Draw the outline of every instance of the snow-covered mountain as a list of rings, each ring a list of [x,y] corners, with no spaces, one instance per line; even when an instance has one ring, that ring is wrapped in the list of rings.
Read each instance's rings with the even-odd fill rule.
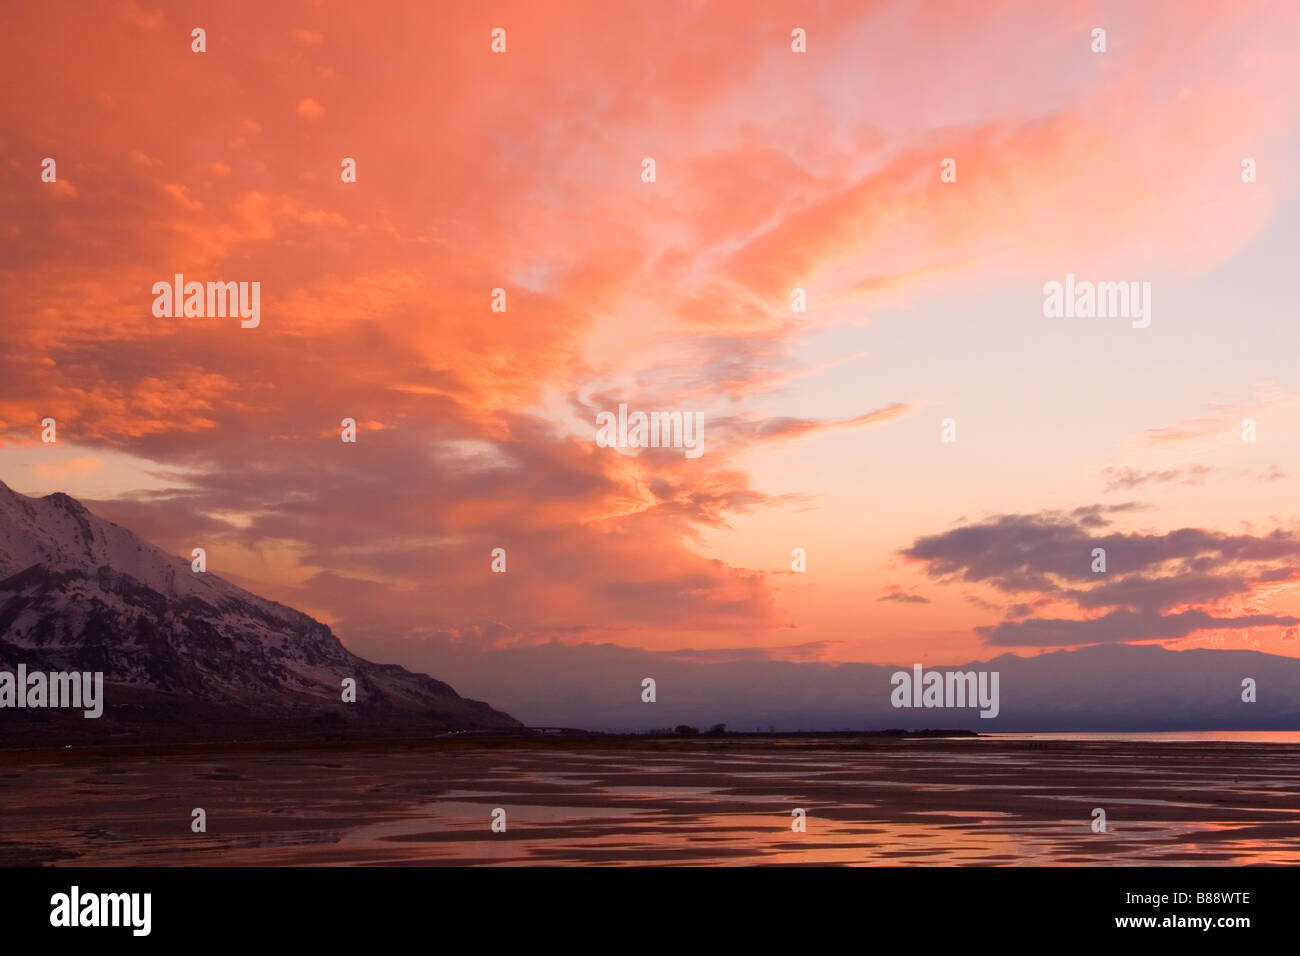
[[[94,515],[62,492],[36,499],[17,494],[0,482],[0,671],[13,671],[22,663],[31,671],[103,671],[105,684],[104,716],[96,720],[58,710],[0,709],[0,741],[12,745],[43,730],[78,731],[77,737],[121,735],[176,738],[245,734],[293,736],[308,730],[354,734],[520,727],[519,722],[481,702],[461,698],[449,685],[397,666],[370,663],[347,651],[327,626],[292,608],[258,597],[210,573],[193,571],[189,561],[166,553],[116,525]],[[343,679],[356,680],[356,703],[342,702]]]

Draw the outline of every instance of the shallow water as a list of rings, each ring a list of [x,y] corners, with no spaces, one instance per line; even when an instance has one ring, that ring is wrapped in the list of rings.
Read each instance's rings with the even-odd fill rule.
[[[903,741],[862,747],[827,741],[788,746],[689,744],[652,750],[554,747],[363,749],[134,756],[68,754],[63,760],[8,758],[0,770],[0,863],[101,865],[654,864],[821,863],[887,865],[1300,863],[1300,747],[1285,743],[1155,743],[1133,740],[1038,740]],[[207,833],[191,833],[191,810],[206,810]],[[494,833],[489,826],[494,808],[506,810],[506,832]],[[1106,811],[1107,832],[1092,832],[1094,807]],[[791,810],[806,810],[806,832],[793,832]]]

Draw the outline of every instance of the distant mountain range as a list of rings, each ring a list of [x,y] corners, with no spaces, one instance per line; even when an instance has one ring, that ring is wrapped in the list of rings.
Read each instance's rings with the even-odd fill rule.
[[[349,652],[325,625],[296,610],[256,596],[151,545],[125,529],[92,514],[76,500],[60,492],[40,499],[22,496],[0,482],[0,671],[103,671],[105,684],[103,717],[86,720],[80,711],[0,708],[0,745],[15,746],[58,740],[191,740],[244,736],[433,734],[445,730],[519,728],[519,721],[480,702],[460,697],[449,685],[398,666],[371,663]],[[342,701],[344,678],[356,681],[356,703]]]
[[[1300,659],[1245,649],[1169,650],[1157,645],[1103,645],[1023,657],[1011,654],[959,665],[942,665],[918,645],[916,657],[894,665],[772,661],[753,656],[728,661],[700,660],[693,652],[669,653],[606,645],[542,644],[494,652],[486,676],[481,654],[454,644],[420,646],[394,641],[367,645],[408,666],[434,669],[454,682],[475,688],[530,724],[581,726],[601,730],[642,730],[685,723],[704,728],[723,721],[733,730],[781,730],[964,728],[978,732],[1041,731],[1300,730]],[[923,661],[926,671],[999,671],[998,717],[980,718],[977,709],[892,708],[892,674]],[[657,702],[641,703],[639,691],[645,676],[656,680]],[[1255,680],[1256,702],[1242,701],[1244,678]]]

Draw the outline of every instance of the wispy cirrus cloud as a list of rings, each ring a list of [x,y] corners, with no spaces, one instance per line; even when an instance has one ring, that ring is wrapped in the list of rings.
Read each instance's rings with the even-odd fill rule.
[[[1108,467],[1103,470],[1107,490],[1129,490],[1148,485],[1170,484],[1197,485],[1202,484],[1206,478],[1217,470],[1214,466],[1200,465],[1192,465],[1186,467],[1144,471],[1130,467]]]

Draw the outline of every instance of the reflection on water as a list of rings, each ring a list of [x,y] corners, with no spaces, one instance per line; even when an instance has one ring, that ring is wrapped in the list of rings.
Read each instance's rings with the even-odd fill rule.
[[[485,748],[415,745],[406,749],[118,757],[70,754],[65,762],[7,757],[0,768],[0,863],[257,865],[424,864],[718,864],[797,863],[888,865],[1300,863],[1300,749],[1281,739],[1152,743],[1126,735],[1090,735],[1078,741],[1033,734],[990,739],[874,742],[804,741],[801,746],[695,742],[636,751],[585,745]],[[191,809],[206,809],[208,832],[190,832]],[[792,808],[806,809],[806,832],[791,831]],[[491,832],[491,813],[506,810],[507,832]],[[1107,833],[1092,832],[1092,811],[1106,811]]]
[[[1167,732],[1078,733],[1002,733],[980,735],[983,740],[1042,740],[1075,741],[1155,742],[1163,743],[1182,742],[1282,743],[1300,744],[1300,731],[1171,731]]]

